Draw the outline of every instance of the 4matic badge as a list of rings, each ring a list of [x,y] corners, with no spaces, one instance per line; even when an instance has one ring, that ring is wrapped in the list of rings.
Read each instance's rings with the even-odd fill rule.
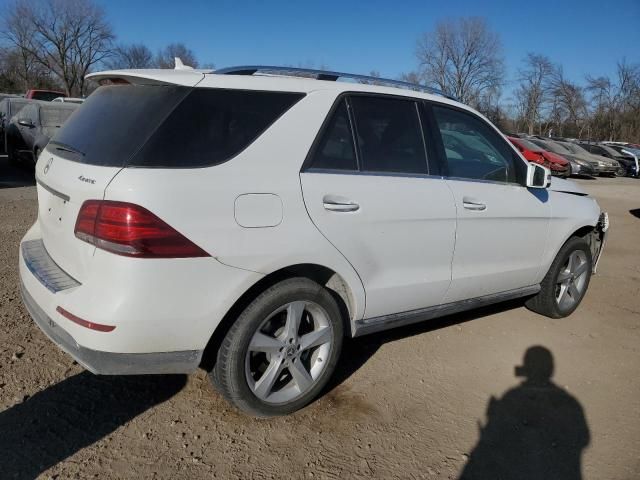
[[[95,184],[96,182],[96,180],[94,179],[87,178],[82,175],[81,174],[78,178],[79,180],[84,182],[86,183]]]

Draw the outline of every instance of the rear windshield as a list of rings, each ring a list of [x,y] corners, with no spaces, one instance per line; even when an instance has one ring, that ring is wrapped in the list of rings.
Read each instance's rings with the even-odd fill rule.
[[[50,101],[54,100],[56,98],[64,96],[64,95],[59,92],[58,92],[37,91],[32,93],[31,98],[35,100]]]
[[[60,155],[70,159],[92,165],[178,168],[201,167],[218,164],[230,159],[246,148],[286,111],[304,95],[295,93],[193,88],[178,86],[147,86],[119,85],[101,87],[92,94],[54,137],[49,148],[58,148]]]
[[[48,127],[58,127],[62,126],[69,117],[74,110],[69,108],[58,108],[42,107],[40,111],[41,122],[43,126]]]

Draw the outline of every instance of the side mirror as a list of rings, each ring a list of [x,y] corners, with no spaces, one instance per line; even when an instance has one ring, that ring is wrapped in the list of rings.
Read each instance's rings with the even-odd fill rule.
[[[551,174],[550,170],[545,167],[541,165],[529,162],[531,163],[528,163],[526,179],[526,187],[531,188],[548,188],[551,183]]]
[[[18,121],[19,125],[31,128],[32,127],[34,126],[32,122],[30,120],[26,119],[19,119]]]

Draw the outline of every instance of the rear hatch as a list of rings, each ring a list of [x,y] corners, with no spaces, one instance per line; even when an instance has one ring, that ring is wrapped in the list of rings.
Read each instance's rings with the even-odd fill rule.
[[[56,264],[82,284],[88,274],[95,247],[77,238],[74,232],[76,220],[83,203],[87,200],[100,200],[104,198],[105,190],[114,177],[141,148],[161,123],[190,90],[190,86],[169,84],[144,86],[128,84],[101,87],[92,94],[81,107],[76,110],[49,143],[39,158],[36,168],[36,174],[39,211],[38,220],[45,248]],[[202,76],[194,74],[194,86]]]
[[[38,220],[44,245],[52,259],[71,276],[82,283],[95,247],[74,237],[74,228],[79,209],[84,201],[90,199],[102,199],[106,187],[120,169],[115,167],[102,167],[84,164],[68,160],[59,156],[53,146],[49,145],[40,158],[36,167],[36,173],[38,200]]]

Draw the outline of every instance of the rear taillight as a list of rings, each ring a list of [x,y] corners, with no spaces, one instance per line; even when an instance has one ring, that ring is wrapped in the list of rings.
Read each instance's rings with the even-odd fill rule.
[[[74,232],[76,237],[97,247],[119,255],[143,258],[172,258],[205,257],[210,255],[145,208],[131,203],[112,201],[88,200],[83,203],[77,218]]]

